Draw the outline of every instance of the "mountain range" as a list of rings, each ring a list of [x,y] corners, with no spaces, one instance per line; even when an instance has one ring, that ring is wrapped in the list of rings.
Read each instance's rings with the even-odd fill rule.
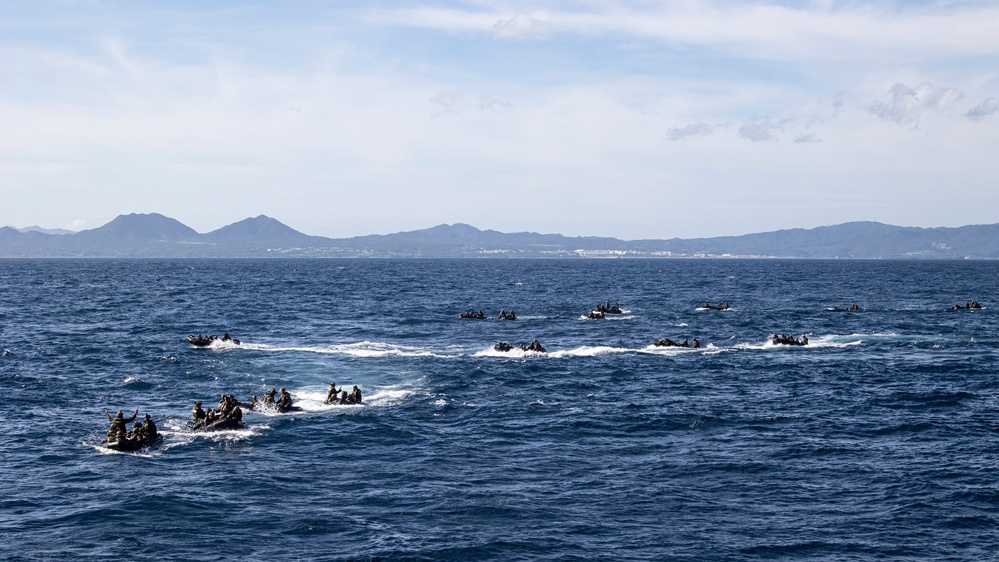
[[[875,222],[854,222],[808,229],[792,229],[744,235],[708,238],[628,241],[607,237],[567,237],[559,234],[507,233],[479,229],[466,224],[441,225],[422,230],[338,239],[303,234],[264,214],[202,234],[172,218],[155,213],[121,215],[101,227],[74,233],[30,227],[22,229],[0,227],[0,258],[32,257],[141,258],[347,257],[649,257],[738,257],[896,259],[930,258],[945,259],[964,258],[999,259],[999,224],[942,228],[899,227]]]

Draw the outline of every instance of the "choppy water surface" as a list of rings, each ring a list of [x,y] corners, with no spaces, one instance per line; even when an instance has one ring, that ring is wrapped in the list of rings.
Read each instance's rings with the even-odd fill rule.
[[[189,261],[7,260],[0,263],[0,474],[10,485],[0,500],[0,557],[7,559],[143,558],[150,559],[423,559],[428,560],[661,559],[991,559],[999,546],[999,332],[999,262],[709,260],[609,261],[425,260],[193,260]],[[283,385],[304,411],[283,415],[246,414],[247,429],[204,436],[184,427],[195,399],[212,404],[225,392],[242,399]],[[107,426],[103,408],[152,414],[166,438],[161,447],[140,453],[112,453],[98,446]],[[365,406],[326,406],[321,402],[329,382],[363,388]],[[243,344],[193,348],[184,337],[228,330]],[[526,343],[538,338],[549,353],[494,352],[496,342]],[[808,334],[808,347],[773,346],[771,333]],[[589,321],[588,310],[609,298],[625,313]],[[700,339],[699,350],[654,347],[662,337]],[[980,299],[983,310],[949,310],[950,303]],[[731,309],[699,311],[698,304],[725,300]],[[487,320],[458,319],[467,309],[484,310]],[[495,320],[500,309],[517,311],[517,321]],[[855,302],[860,312],[840,310]]]

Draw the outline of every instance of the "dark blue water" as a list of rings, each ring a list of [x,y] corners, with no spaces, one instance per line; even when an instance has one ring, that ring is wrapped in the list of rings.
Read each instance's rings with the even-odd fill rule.
[[[801,559],[850,560],[995,560],[999,537],[999,262],[702,260],[625,261],[405,260],[143,261],[0,261],[0,474],[8,488],[0,498],[0,559],[121,559],[706,560]],[[225,392],[243,399],[284,385],[305,411],[283,415],[246,414],[247,430],[205,435],[184,428],[194,400],[212,404]],[[111,453],[98,446],[108,426],[103,409],[151,413],[166,437],[161,447],[141,453]],[[365,406],[324,406],[329,382],[362,388]],[[243,345],[192,348],[186,335],[227,331]],[[525,343],[537,338],[549,353],[494,352],[495,342]],[[772,346],[767,339],[772,332],[810,336],[808,347]],[[601,321],[582,318],[606,298],[626,311]],[[698,337],[703,349],[655,348],[654,339]],[[980,299],[983,310],[949,310],[950,303]],[[729,301],[728,311],[696,310],[700,302]],[[491,319],[459,320],[467,309],[483,309]],[[517,322],[494,320],[500,309],[517,311]],[[855,303],[863,311],[826,310]]]

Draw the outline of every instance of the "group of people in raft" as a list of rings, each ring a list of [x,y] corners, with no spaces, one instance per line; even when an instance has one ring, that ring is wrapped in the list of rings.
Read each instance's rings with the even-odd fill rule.
[[[593,311],[590,312],[595,312],[603,314],[605,313],[614,314],[620,314],[623,312],[618,303],[611,305],[609,299],[602,304],[597,304]]]
[[[160,438],[156,424],[152,420],[150,414],[145,414],[142,422],[136,421],[138,408],[130,418],[124,418],[123,411],[119,410],[113,418],[106,408],[104,412],[110,423],[106,438],[102,440],[102,444],[130,444],[135,446],[130,448],[135,448],[156,443]],[[127,427],[127,423],[136,422],[130,431]]]
[[[202,401],[196,401],[192,411],[192,419],[188,424],[189,428],[196,431],[204,431],[222,429],[237,429],[243,427],[242,421],[243,411],[241,406],[250,406],[240,403],[232,394],[220,396],[220,400],[217,408],[202,409]]]
[[[771,343],[774,345],[794,345],[803,346],[808,345],[809,341],[807,335],[802,335],[800,339],[793,336],[780,334],[782,335],[773,334],[771,337]]]
[[[197,336],[193,335],[189,335],[187,338],[190,343],[196,346],[201,347],[207,346],[217,340],[225,342],[231,342],[237,345],[241,344],[239,340],[231,337],[229,333],[225,332],[221,337],[211,334],[207,336],[199,333]]]
[[[525,351],[529,351],[541,353],[547,353],[546,349],[540,344],[539,340],[535,339],[528,345],[521,344],[514,346],[504,341],[501,341],[494,346],[494,350],[502,352],[507,352],[515,348]]]
[[[682,342],[677,342],[667,338],[663,338],[655,341],[654,345],[658,347],[667,347],[700,348],[700,344],[697,338],[695,337],[691,340],[686,339]]]
[[[294,409],[292,397],[285,388],[280,388],[280,396],[275,388],[263,394],[262,399],[254,395],[249,403],[240,403],[233,394],[221,395],[218,407],[205,410],[201,401],[196,401],[192,411],[192,419],[187,426],[194,431],[209,431],[223,429],[235,429],[243,427],[242,418],[244,408],[257,411],[272,409],[284,413]],[[127,424],[135,420],[138,414],[138,408],[132,416],[126,419],[120,409],[113,418],[106,409],[105,414],[111,423],[105,439],[101,443],[124,449],[135,449],[153,445],[161,439],[156,426],[149,414],[145,414],[143,422],[136,422],[132,429],[128,431]],[[334,383],[330,383],[324,404],[333,405],[362,405],[362,393],[358,386],[354,384],[350,394],[342,388],[338,389]]]
[[[327,397],[324,401],[324,404],[333,405],[358,405],[362,404],[362,395],[361,391],[357,385],[353,385],[352,391],[349,393],[342,387],[339,389],[336,388],[335,382],[331,382],[327,391]]]
[[[484,313],[480,310],[477,312],[473,310],[469,310],[459,314],[459,318],[466,319],[484,319],[485,317]],[[517,318],[516,314],[512,309],[508,312],[504,309],[498,314],[497,318],[501,320],[516,320]]]

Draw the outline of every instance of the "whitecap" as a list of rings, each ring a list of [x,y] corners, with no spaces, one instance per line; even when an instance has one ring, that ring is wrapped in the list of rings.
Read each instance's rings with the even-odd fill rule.
[[[573,349],[548,352],[546,355],[557,358],[568,357],[590,357],[618,353],[623,353],[635,351],[627,348],[618,348],[607,346],[581,346]]]
[[[438,354],[421,347],[399,345],[381,342],[364,341],[350,344],[337,344],[325,346],[280,346],[264,344],[244,344],[245,348],[259,351],[278,352],[297,351],[324,354],[335,354],[359,357],[435,357],[442,358],[448,356]]]

